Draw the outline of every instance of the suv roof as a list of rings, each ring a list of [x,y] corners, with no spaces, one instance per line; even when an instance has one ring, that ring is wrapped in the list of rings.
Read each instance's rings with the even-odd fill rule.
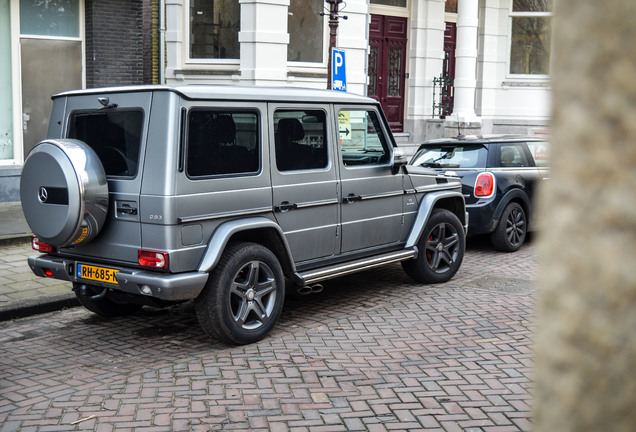
[[[430,140],[422,144],[453,143],[472,143],[476,144],[489,143],[496,143],[528,141],[544,141],[544,138],[533,136],[511,135],[482,135],[478,136],[474,135],[466,135],[468,136],[463,136],[448,138],[442,138]]]
[[[77,90],[64,92],[54,95],[52,99],[68,96],[98,94],[113,92],[129,92],[168,91],[174,92],[188,99],[197,100],[214,98],[216,100],[242,100],[257,101],[306,102],[342,103],[340,104],[354,103],[377,104],[376,100],[363,96],[331,90],[285,87],[259,87],[211,85],[180,85],[176,86],[156,85],[112,87]]]

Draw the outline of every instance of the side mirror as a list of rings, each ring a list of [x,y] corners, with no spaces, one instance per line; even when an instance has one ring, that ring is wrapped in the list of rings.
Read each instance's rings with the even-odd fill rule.
[[[407,158],[402,149],[394,147],[393,151],[393,155],[392,172],[394,175],[400,172],[401,167],[406,165],[408,162]]]

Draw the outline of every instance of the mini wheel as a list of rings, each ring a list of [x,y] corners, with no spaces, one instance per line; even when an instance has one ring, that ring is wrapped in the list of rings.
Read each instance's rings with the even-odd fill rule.
[[[247,344],[255,342],[266,336],[276,323],[282,309],[285,293],[285,281],[281,267],[275,255],[265,247],[255,243],[241,242],[228,245],[200,295],[195,301],[195,309],[198,321],[205,332],[215,339],[232,344]]]
[[[491,235],[491,241],[494,247],[499,251],[512,252],[517,251],[524,242],[527,234],[527,222],[526,215],[521,205],[515,202],[510,202],[504,209],[500,218],[496,229]]]
[[[434,209],[417,244],[419,251],[418,256],[414,259],[402,262],[403,269],[415,281],[423,283],[441,283],[450,280],[456,273],[460,267],[463,259],[465,248],[465,237],[461,222],[455,214],[445,209]]]

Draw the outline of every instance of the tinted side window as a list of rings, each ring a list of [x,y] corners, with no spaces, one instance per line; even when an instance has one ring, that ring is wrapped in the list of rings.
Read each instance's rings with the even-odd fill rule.
[[[106,174],[110,176],[118,176],[133,177],[137,174],[144,114],[141,109],[119,109],[117,110],[82,112],[73,112],[70,117],[68,138],[78,139],[89,145],[99,156]]]
[[[527,143],[534,160],[537,167],[549,167],[549,146],[548,142],[540,142],[529,142]]]
[[[508,144],[500,146],[500,167],[528,167],[533,166],[528,160],[522,144]]]
[[[328,164],[328,157],[326,133],[326,115],[324,111],[318,110],[277,110],[274,114],[276,165],[279,171],[286,171],[316,169],[326,168]]]
[[[343,163],[345,166],[368,165],[381,165],[390,162],[390,155],[387,142],[382,130],[379,119],[375,111],[359,110],[341,110],[339,113],[339,130]]]
[[[196,108],[190,111],[188,118],[187,158],[186,169],[188,176],[195,177],[238,174],[249,174],[258,172],[260,167],[259,163],[260,157],[259,153],[258,114],[254,112]]]

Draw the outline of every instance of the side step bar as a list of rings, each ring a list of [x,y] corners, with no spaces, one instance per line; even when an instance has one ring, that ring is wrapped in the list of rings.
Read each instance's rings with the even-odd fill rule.
[[[295,273],[295,282],[300,286],[305,286],[328,279],[370,269],[391,263],[398,262],[410,259],[415,258],[417,254],[417,247],[410,248],[384,254],[356,260],[343,263],[323,268],[305,271],[306,272]]]

